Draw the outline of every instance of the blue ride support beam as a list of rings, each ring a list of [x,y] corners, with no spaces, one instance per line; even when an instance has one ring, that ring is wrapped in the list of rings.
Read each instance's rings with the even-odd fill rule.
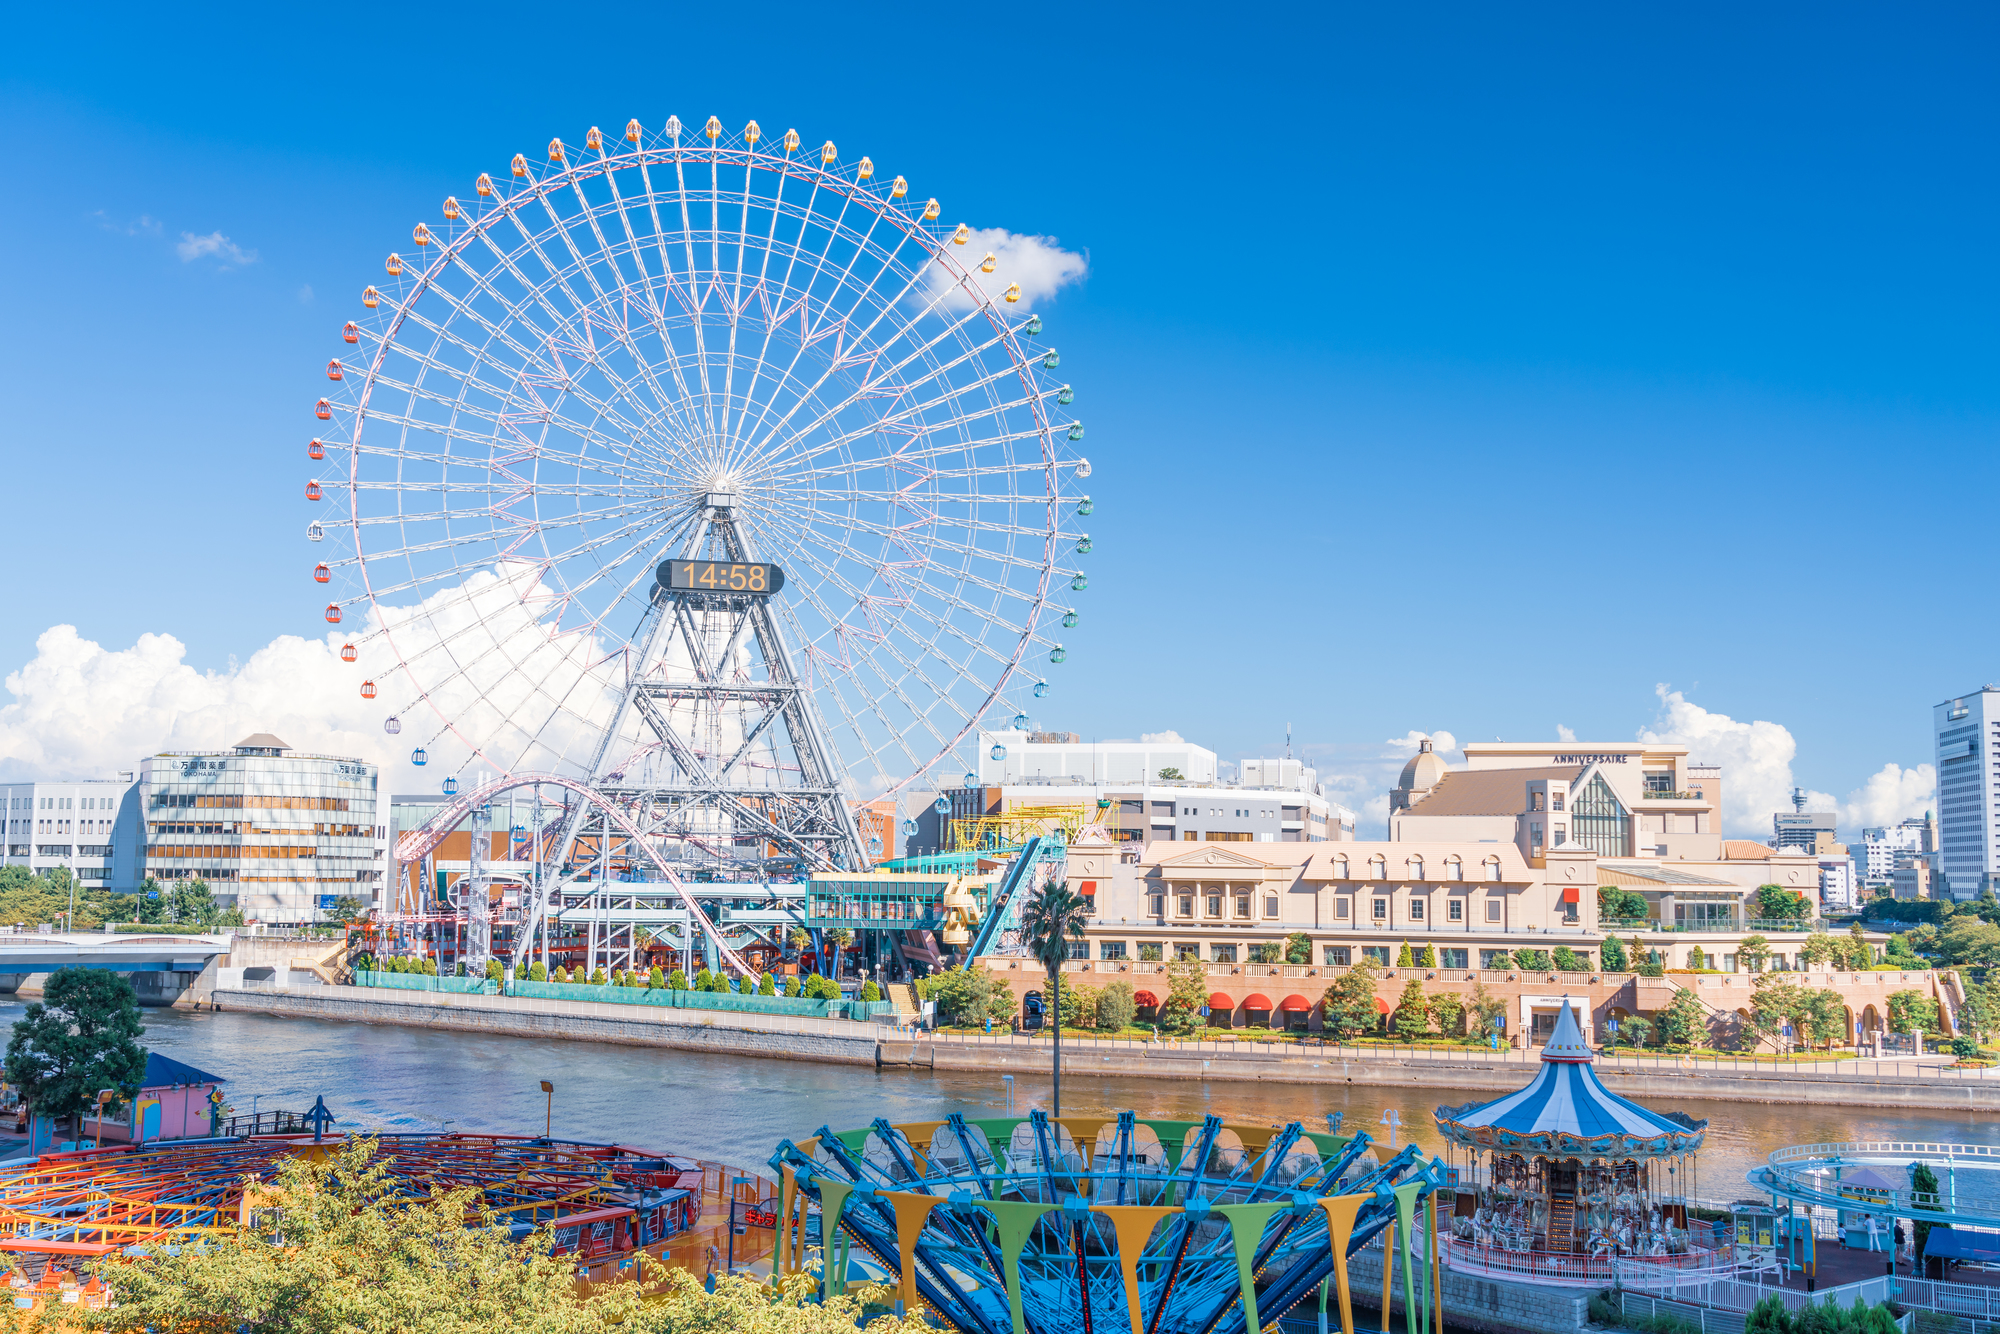
[[[1245,1313],[1245,1334],[1259,1334],[1260,1327],[1256,1302],[1253,1263],[1256,1251],[1266,1226],[1273,1215],[1292,1207],[1289,1201],[1271,1203],[1244,1203],[1213,1206],[1213,1211],[1229,1219],[1239,1278],[1239,1290]]]
[[[1002,1256],[1003,1275],[1006,1283],[1013,1334],[1027,1334],[1023,1304],[1019,1260],[1026,1243],[1043,1214],[1058,1209],[1060,1205],[1018,1201],[976,1200],[972,1204],[993,1214]]]
[[[1355,1334],[1351,1293],[1347,1264],[1348,1248],[1359,1210],[1374,1197],[1368,1194],[1323,1198],[1319,1202],[1328,1217],[1329,1242],[1340,1311],[1342,1334]]]

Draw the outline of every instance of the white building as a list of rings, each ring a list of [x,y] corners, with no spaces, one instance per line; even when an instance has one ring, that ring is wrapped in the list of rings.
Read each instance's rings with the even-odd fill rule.
[[[1065,781],[1130,784],[1160,779],[1164,770],[1174,770],[1179,779],[1197,783],[1214,783],[1218,776],[1217,756],[1212,750],[1184,741],[1125,741],[1083,742],[1075,733],[1010,730],[979,733],[978,785],[992,787],[1024,782]]]
[[[1829,912],[1846,911],[1856,906],[1859,892],[1857,884],[1855,859],[1850,855],[1828,855],[1817,856],[1820,873],[1820,903]]]
[[[1988,685],[1966,696],[1945,700],[1934,707],[1938,784],[1939,870],[1945,884],[1933,889],[1934,896],[1962,900],[1974,899],[2000,881],[2000,686]]]
[[[1860,842],[1849,847],[1856,863],[1856,874],[1863,885],[1886,885],[1891,881],[1898,854],[1935,852],[1935,827],[1930,817],[1906,819],[1894,827],[1864,828]]]
[[[25,867],[38,876],[59,867],[70,867],[83,886],[128,892],[138,887],[141,839],[137,786],[128,773],[120,779],[0,784],[6,817],[5,864]]]

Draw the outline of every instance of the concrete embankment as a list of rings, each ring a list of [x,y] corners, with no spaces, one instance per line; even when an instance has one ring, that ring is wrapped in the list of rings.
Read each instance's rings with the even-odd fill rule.
[[[877,1064],[877,1027],[849,1021],[683,1010],[608,1003],[420,992],[396,992],[336,985],[288,989],[217,989],[210,999],[215,1008],[288,1017],[389,1024],[510,1036],[553,1037],[739,1055],[762,1056],[870,1066]]]
[[[288,989],[216,989],[211,1001],[222,1009],[287,1017],[390,1024],[503,1035],[566,1038],[719,1053],[894,1068],[980,1072],[1047,1073],[1052,1060],[1047,1042],[982,1042],[887,1031],[876,1025],[848,1021],[671,1009],[612,1003],[365,989],[346,986],[307,986]],[[1502,1093],[1522,1087],[1537,1068],[1531,1060],[1434,1059],[1407,1053],[1359,1055],[1349,1051],[1271,1044],[1084,1043],[1065,1043],[1064,1073],[1177,1080],[1387,1086]],[[1984,1080],[1853,1061],[1850,1069],[1717,1066],[1702,1062],[1633,1065],[1601,1060],[1597,1070],[1612,1090],[1640,1101],[1691,1097],[1726,1101],[1944,1110],[2000,1110],[2000,1077]]]

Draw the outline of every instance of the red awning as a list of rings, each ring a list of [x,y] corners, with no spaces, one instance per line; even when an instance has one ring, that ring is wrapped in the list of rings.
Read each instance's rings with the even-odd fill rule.
[[[1241,1002],[1245,1009],[1267,1012],[1273,1008],[1269,997],[1259,993],[1252,993]]]
[[[1391,1009],[1390,1005],[1378,996],[1374,1000],[1374,1006],[1377,1013],[1382,1014],[1386,1014],[1390,1013]]]
[[[1311,1012],[1314,1003],[1299,995],[1295,994],[1286,997],[1280,1003],[1279,1008],[1281,1012]]]
[[[1135,1005],[1146,1007],[1157,1006],[1159,1002],[1157,997],[1148,990],[1138,990],[1134,997]]]
[[[1233,1011],[1236,1006],[1236,1001],[1225,993],[1218,992],[1211,995],[1208,1001],[1208,1005],[1211,1010]]]
[[[1578,903],[1580,899],[1580,889],[1576,886],[1565,886],[1561,898],[1562,903]]]
[[[1097,882],[1094,880],[1083,880],[1079,882],[1079,892],[1084,895],[1094,896],[1097,891]]]

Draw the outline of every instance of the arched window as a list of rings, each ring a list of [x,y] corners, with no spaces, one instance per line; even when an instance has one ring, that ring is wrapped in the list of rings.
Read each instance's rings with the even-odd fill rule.
[[[1488,857],[1485,861],[1486,879],[1490,882],[1498,882],[1502,879],[1501,864],[1497,857]]]
[[[1458,856],[1454,855],[1447,858],[1446,863],[1446,878],[1453,880],[1464,880],[1464,870],[1462,861]]]
[[[1384,856],[1377,854],[1370,858],[1369,865],[1370,878],[1381,880],[1387,880],[1386,861]]]
[[[1419,855],[1407,859],[1410,877],[1414,880],[1419,881],[1426,879],[1425,872],[1425,865],[1423,857]]]
[[[1338,856],[1333,861],[1333,867],[1336,879],[1345,880],[1350,878],[1348,859],[1344,856]]]

